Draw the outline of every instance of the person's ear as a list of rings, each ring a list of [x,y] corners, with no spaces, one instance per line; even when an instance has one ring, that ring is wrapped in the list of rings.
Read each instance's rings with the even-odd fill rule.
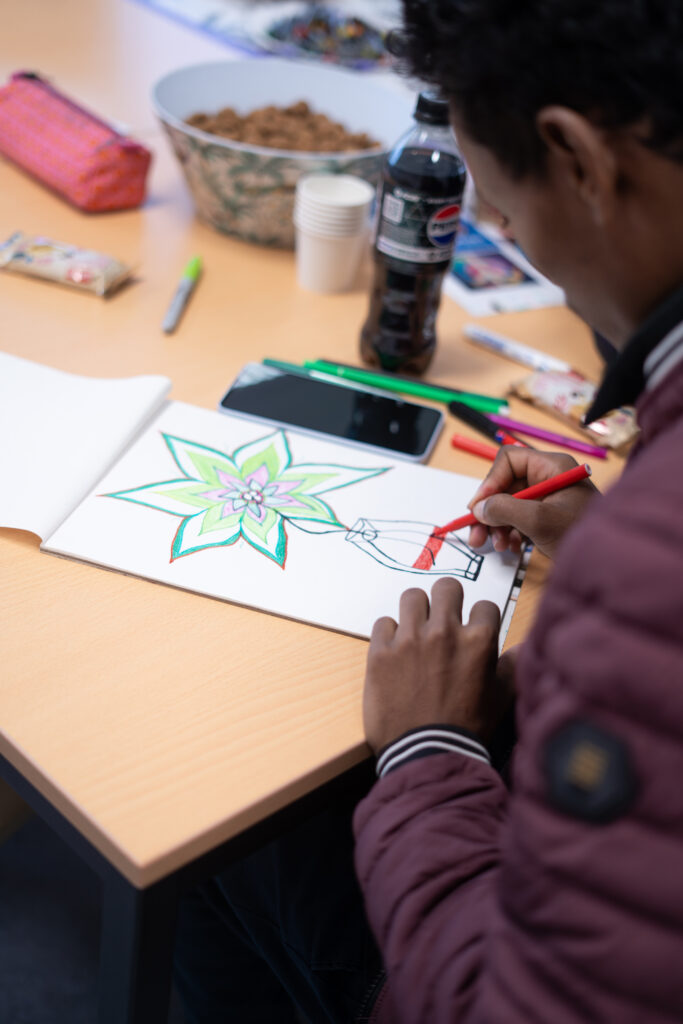
[[[576,111],[560,106],[547,106],[540,110],[536,119],[537,130],[547,149],[549,163],[554,174],[585,203],[594,221],[603,225],[612,215],[617,194],[618,170],[615,154],[602,130]]]

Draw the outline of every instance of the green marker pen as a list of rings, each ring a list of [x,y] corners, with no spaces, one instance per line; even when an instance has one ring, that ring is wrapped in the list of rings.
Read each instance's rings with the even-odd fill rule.
[[[311,377],[311,371],[301,365],[270,358],[263,358],[261,361],[263,365],[280,370],[287,373],[292,373],[300,376]]]
[[[201,258],[196,256],[185,267],[183,274],[170,303],[162,324],[162,330],[166,333],[171,333],[177,325],[201,274],[202,266]]]
[[[385,390],[447,403],[456,399],[472,408],[485,413],[498,412],[508,407],[505,399],[471,393],[410,380],[404,378],[338,364],[324,360],[308,360],[303,363],[306,369]]]

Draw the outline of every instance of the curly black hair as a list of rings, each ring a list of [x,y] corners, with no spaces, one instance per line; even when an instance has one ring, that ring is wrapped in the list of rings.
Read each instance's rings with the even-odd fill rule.
[[[549,104],[560,104],[580,112],[604,128],[638,127],[642,143],[672,160],[683,161],[683,0],[403,0],[404,28],[400,35],[401,62],[407,72],[438,87],[453,103],[473,139],[489,148],[514,177],[543,174],[546,150],[534,124],[537,111]]]

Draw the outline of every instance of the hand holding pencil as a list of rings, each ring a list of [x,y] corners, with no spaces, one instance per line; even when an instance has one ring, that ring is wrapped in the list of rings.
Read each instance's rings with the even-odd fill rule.
[[[532,449],[504,446],[468,506],[480,522],[471,527],[469,542],[474,548],[482,546],[490,535],[496,550],[519,551],[524,538],[529,538],[543,554],[553,559],[563,535],[582,515],[590,501],[599,493],[589,479],[551,494],[541,500],[526,500],[514,497],[515,492],[540,483],[577,466],[577,462],[570,456],[536,451]]]

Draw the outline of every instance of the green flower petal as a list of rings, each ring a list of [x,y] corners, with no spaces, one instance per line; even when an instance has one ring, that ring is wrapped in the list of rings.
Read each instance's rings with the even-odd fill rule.
[[[216,530],[209,533],[210,541],[203,532],[204,521],[206,513],[198,513],[199,514],[184,519],[179,526],[172,544],[171,561],[183,556],[194,553],[206,548],[233,544],[240,536],[240,523],[229,523],[222,531]]]
[[[304,508],[288,506],[284,506],[279,510],[285,518],[294,520],[299,519],[314,520],[343,528],[343,524],[337,519],[335,513],[324,501],[309,494],[303,494],[293,490],[290,495],[304,506]]]
[[[244,515],[241,522],[241,534],[248,543],[283,567],[286,557],[287,538],[284,521],[281,516],[269,509],[263,523],[259,524],[248,514]]]
[[[234,512],[226,516],[222,516],[223,504],[220,503],[213,506],[207,510],[203,518],[203,523],[201,529],[201,534],[203,535],[227,529],[231,527],[238,526],[242,518],[243,514],[242,510]]]
[[[235,463],[244,479],[263,465],[267,468],[270,480],[274,480],[289,467],[291,460],[291,455],[284,432],[280,429],[272,434],[244,445],[236,450],[233,455]]]
[[[213,485],[220,484],[218,474],[219,470],[232,475],[240,476],[239,470],[231,457],[220,451],[180,438],[169,435],[163,434],[164,439],[176,463],[188,479],[201,480]]]
[[[388,471],[388,467],[369,469],[358,468],[332,464],[298,464],[291,466],[280,474],[280,479],[284,481],[295,480],[302,480],[302,485],[296,489],[298,493],[304,491],[310,495],[315,495],[348,486]]]
[[[250,535],[264,541],[272,530],[281,521],[281,517],[274,509],[267,509],[262,522],[258,522],[249,512],[245,510],[241,520],[248,523],[247,529]]]
[[[153,484],[109,494],[104,496],[126,500],[178,516],[186,517],[198,509],[211,507],[215,502],[210,499],[202,498],[201,493],[206,490],[206,483],[202,482],[193,484],[184,478],[179,480],[163,481]]]

